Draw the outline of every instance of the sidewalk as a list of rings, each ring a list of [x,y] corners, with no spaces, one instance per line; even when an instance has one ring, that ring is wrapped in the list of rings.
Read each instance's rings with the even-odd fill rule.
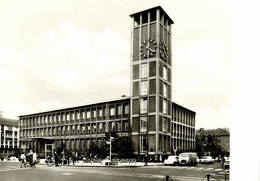
[[[115,164],[107,165],[104,163],[94,163],[96,162],[92,163],[83,163],[83,161],[79,161],[79,163],[77,162],[73,165],[72,163],[63,165],[61,166],[76,167],[143,167],[145,163],[143,162],[127,163],[120,163],[120,162]],[[164,164],[162,163],[148,162],[148,166],[163,166]],[[40,164],[46,164],[45,161],[45,159],[41,159],[39,163]]]

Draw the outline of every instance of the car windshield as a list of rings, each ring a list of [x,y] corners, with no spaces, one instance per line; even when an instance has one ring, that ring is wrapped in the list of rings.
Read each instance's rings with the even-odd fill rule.
[[[180,157],[187,158],[189,157],[189,154],[181,154]]]

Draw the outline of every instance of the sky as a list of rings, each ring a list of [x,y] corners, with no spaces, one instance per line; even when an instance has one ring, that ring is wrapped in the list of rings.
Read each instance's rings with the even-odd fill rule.
[[[140,1],[106,0],[25,0],[17,1],[11,0],[0,0],[0,110],[5,118],[17,119],[21,115],[87,104],[121,97],[121,95],[130,95],[130,47],[131,23],[130,14],[160,5],[164,9],[174,22],[172,29],[172,101],[196,112],[196,128],[212,129],[230,127],[230,104],[229,100],[230,82],[230,66],[229,58],[230,44],[229,40],[230,30],[230,16],[229,5],[223,0],[146,0]]]

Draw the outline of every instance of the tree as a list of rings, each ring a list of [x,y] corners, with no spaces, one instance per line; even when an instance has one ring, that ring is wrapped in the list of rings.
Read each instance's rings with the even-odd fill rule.
[[[205,135],[204,132],[201,132],[196,135],[196,149],[198,156],[201,156],[205,154],[209,154],[214,157],[221,155],[222,155],[222,149],[220,145],[219,146],[219,141],[217,137],[213,134],[214,135]]]
[[[118,154],[118,157],[121,158],[132,158],[133,156],[133,149],[131,140],[129,136],[127,136],[119,137],[117,133],[115,132],[110,132],[105,134],[105,139],[106,141],[110,141],[110,137],[114,137],[113,138],[111,145],[112,143],[112,153],[114,153]],[[106,144],[105,146],[106,150],[109,150],[110,145]]]

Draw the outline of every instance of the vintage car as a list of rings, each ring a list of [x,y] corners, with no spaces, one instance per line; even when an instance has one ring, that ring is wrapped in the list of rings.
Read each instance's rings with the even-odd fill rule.
[[[208,163],[213,164],[215,161],[212,156],[202,156],[200,160],[200,163]]]
[[[197,161],[197,153],[191,152],[185,152],[187,153],[183,153],[179,154],[179,164],[184,165],[191,165],[196,166],[198,162]]]
[[[179,163],[178,159],[179,161],[179,156],[175,155],[171,155],[169,156],[168,157],[168,158],[164,160],[164,165],[177,165]]]

